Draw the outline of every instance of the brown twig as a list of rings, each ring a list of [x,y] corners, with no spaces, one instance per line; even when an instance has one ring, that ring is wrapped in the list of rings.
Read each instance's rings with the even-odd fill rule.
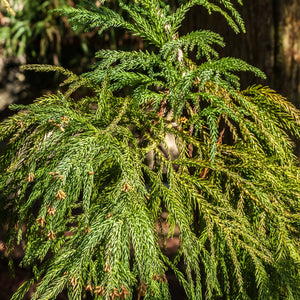
[[[157,113],[158,116],[163,117],[164,114],[164,110],[167,103],[167,100],[165,99],[164,98],[160,105],[160,107]]]
[[[221,144],[222,142],[225,131],[225,126],[220,133],[219,137],[217,141],[217,145]]]

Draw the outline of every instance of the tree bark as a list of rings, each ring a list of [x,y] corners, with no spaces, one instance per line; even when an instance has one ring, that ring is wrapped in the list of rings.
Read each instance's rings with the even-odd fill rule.
[[[264,71],[267,76],[267,80],[263,81],[259,81],[254,78],[252,74],[241,74],[241,79],[242,87],[244,87],[258,82],[273,88],[278,92],[285,96],[298,107],[300,107],[300,0],[244,0],[244,5],[239,10],[245,22],[247,34],[240,34],[236,35],[228,26],[223,18],[219,14],[210,15],[203,9],[199,7],[195,7],[187,16],[182,28],[182,33],[201,28],[215,31],[219,33],[223,36],[227,46],[221,50],[221,56],[232,56],[240,58]]]
[[[273,0],[274,10],[274,27],[275,31],[274,38],[274,72],[273,85],[277,87],[281,93],[288,95],[286,96],[300,108],[300,0],[287,0],[283,1],[277,0]]]

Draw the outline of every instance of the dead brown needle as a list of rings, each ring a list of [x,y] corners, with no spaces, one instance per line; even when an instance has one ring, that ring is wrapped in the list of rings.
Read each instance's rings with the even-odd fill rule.
[[[99,297],[100,295],[100,297],[104,295],[104,291],[105,292],[103,287],[102,286],[98,286],[94,289],[94,293],[96,293]]]
[[[131,188],[129,184],[125,183],[122,188],[123,193],[124,192],[128,192]]]
[[[56,210],[52,207],[48,207],[47,212],[50,216],[53,216],[55,214]]]
[[[138,300],[141,298],[139,297],[144,297],[147,291],[147,286],[145,282],[142,282],[138,289]]]
[[[104,272],[107,273],[109,272],[111,268],[109,264],[107,263],[106,263],[104,268]]]
[[[124,286],[122,286],[120,294],[120,299],[126,299],[130,294],[129,290]]]
[[[73,288],[76,284],[77,282],[77,279],[76,278],[72,276],[70,280],[70,284]]]
[[[69,118],[65,116],[63,116],[62,118],[61,116],[62,123],[68,124]]]
[[[62,190],[58,190],[55,196],[58,200],[61,200],[66,198],[66,195]]]
[[[167,282],[167,278],[165,274],[163,274],[160,279],[162,281],[160,282],[166,283]]]
[[[159,281],[159,275],[155,273],[154,273],[152,277],[152,281],[153,280]]]
[[[52,230],[47,234],[48,240],[54,240],[56,235],[55,234],[53,230]]]
[[[44,227],[46,223],[46,218],[45,220],[44,216],[40,217],[37,219],[37,222],[41,225],[39,226]]]
[[[113,214],[109,213],[105,216],[105,219],[107,219],[111,217],[112,215]]]
[[[84,232],[83,230],[83,235],[84,235],[88,234],[91,230],[89,226],[86,226]]]
[[[119,293],[117,288],[114,288],[112,292],[109,294],[111,295],[109,295],[111,300],[115,300],[114,299],[119,297]]]
[[[33,182],[34,180],[35,175],[33,173],[29,173],[26,178],[27,182]]]

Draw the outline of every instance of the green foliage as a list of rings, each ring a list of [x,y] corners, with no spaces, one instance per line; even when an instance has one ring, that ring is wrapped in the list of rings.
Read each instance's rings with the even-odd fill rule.
[[[63,27],[56,23],[57,21],[48,11],[58,5],[58,1],[45,1],[41,3],[38,1],[15,1],[14,4],[16,15],[12,16],[6,26],[2,26],[0,32],[0,38],[4,43],[5,55],[21,55],[28,51],[34,56],[38,55],[45,56],[47,50],[50,46],[56,48],[57,53],[59,54],[60,41]],[[39,49],[41,50],[36,54],[36,50],[38,41],[40,41]],[[62,5],[61,1],[59,4]]]
[[[139,0],[135,1],[116,1],[119,6],[117,12],[110,9],[105,0],[98,8],[86,1],[85,6],[60,10],[75,27],[98,28],[100,34],[110,27],[121,27],[143,38],[150,47],[137,51],[101,50],[96,53],[97,62],[89,73],[77,75],[60,67],[38,65],[24,66],[29,70],[59,72],[65,76],[64,91],[41,97],[29,106],[14,105],[10,108],[20,111],[0,125],[0,138],[10,140],[0,162],[1,223],[9,224],[6,245],[12,252],[16,241],[26,240],[25,255],[20,265],[33,268],[34,278],[21,286],[12,299],[21,299],[32,284],[38,283],[33,299],[55,299],[60,292],[67,290],[69,299],[80,299],[88,292],[97,299],[132,299],[135,291],[138,299],[171,299],[165,271],[172,270],[185,290],[188,299],[300,299],[299,207],[300,167],[293,153],[293,139],[300,138],[300,112],[271,88],[255,85],[241,91],[237,72],[249,71],[260,77],[265,77],[261,71],[236,58],[219,58],[216,48],[224,45],[222,38],[215,33],[201,30],[180,37],[178,31],[187,11],[195,5],[201,5],[211,12],[220,12],[236,32],[245,27],[231,1],[181,1],[181,6],[176,10],[162,1]],[[180,232],[180,245],[173,257],[167,256],[164,249],[162,212],[167,212],[168,238],[173,238],[176,225]],[[83,88],[87,96],[76,97],[76,91]],[[167,137],[174,137],[175,144],[168,143]],[[127,12],[128,20],[122,18]]]
[[[6,10],[10,15],[15,16],[15,12],[11,7],[10,3],[6,0],[1,0],[0,4],[3,5]]]
[[[41,1],[19,0],[14,0],[12,6],[5,0],[3,0],[3,6],[7,9],[8,13],[6,19],[0,28],[0,41],[3,46],[5,56],[24,56],[30,59],[46,61],[51,61],[58,65],[61,54],[62,48],[68,40],[74,39],[75,35],[70,32],[59,16],[52,11],[70,4],[74,5],[73,1],[67,0],[47,0]],[[81,46],[83,50],[87,48],[86,38],[82,35],[78,36],[81,42]],[[83,1],[79,0],[75,3],[80,3]]]

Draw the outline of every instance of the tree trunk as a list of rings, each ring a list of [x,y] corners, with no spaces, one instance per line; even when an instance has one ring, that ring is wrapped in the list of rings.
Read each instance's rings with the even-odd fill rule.
[[[219,32],[224,38],[227,45],[222,52],[222,56],[232,56],[244,59],[245,61],[258,67],[264,71],[268,77],[266,81],[262,81],[261,83],[269,86],[285,96],[298,107],[300,107],[300,0],[244,0],[244,6],[238,9],[244,18],[247,32],[243,34],[236,35],[228,26],[225,20],[217,14],[209,16],[205,10],[199,7],[194,8],[187,17],[182,28],[182,32],[203,28]],[[241,75],[243,87],[258,82],[250,73]]]
[[[274,10],[274,27],[275,31],[274,36],[274,72],[273,85],[281,92],[287,95],[290,100],[300,107],[300,4],[299,0],[287,0],[283,1],[277,0],[273,0]]]

